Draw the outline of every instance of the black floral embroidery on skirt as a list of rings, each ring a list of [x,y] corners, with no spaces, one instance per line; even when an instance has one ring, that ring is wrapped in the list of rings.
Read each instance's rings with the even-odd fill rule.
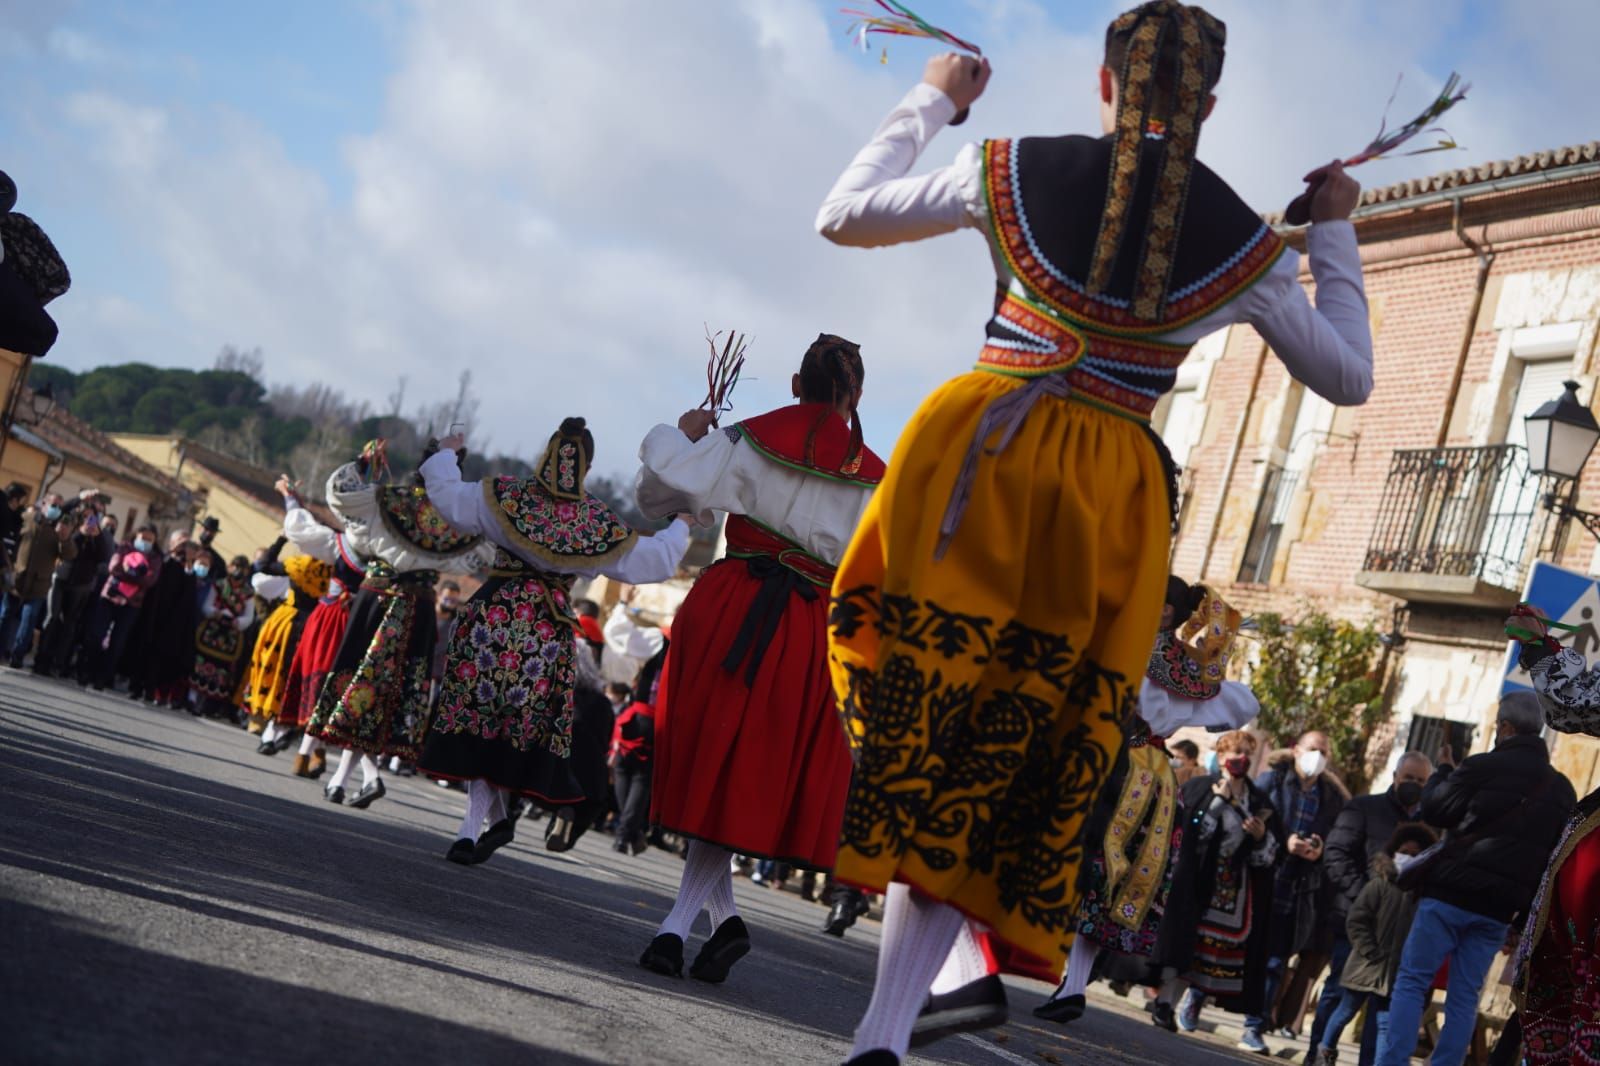
[[[877,588],[865,586],[843,591],[833,602],[830,624],[836,637],[847,640],[869,624],[896,647],[922,653],[891,652],[877,672],[847,662],[841,713],[856,745],[857,762],[842,832],[843,843],[865,858],[912,852],[933,870],[947,871],[961,864],[997,882],[1001,904],[1040,928],[1063,931],[1071,927],[1077,902],[1074,879],[1061,875],[1083,860],[1082,828],[1115,757],[1096,737],[1095,723],[1120,723],[1133,707],[1134,688],[1127,678],[1083,656],[1064,634],[1041,631],[1013,621],[997,628],[993,620],[898,596],[879,597]],[[936,663],[1002,666],[1007,677],[998,688],[948,680]],[[1056,737],[1063,718],[1080,720]]]

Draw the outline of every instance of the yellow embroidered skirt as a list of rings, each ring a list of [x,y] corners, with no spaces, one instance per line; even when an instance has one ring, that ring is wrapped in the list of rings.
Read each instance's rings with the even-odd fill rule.
[[[291,596],[273,610],[262,624],[253,649],[248,674],[250,728],[252,732],[260,732],[267,722],[276,717],[282,704],[296,632],[297,612]]]
[[[838,570],[830,627],[830,661],[835,687],[857,757],[836,870],[838,879],[877,892],[896,879],[987,924],[1005,942],[1058,971],[1071,945],[1084,843],[1081,830],[1122,742],[1120,723],[1131,707],[1157,631],[1167,572],[1171,509],[1162,461],[1145,425],[1079,400],[1042,395],[1004,451],[980,458],[964,516],[942,559],[934,559],[941,519],[977,424],[991,401],[1024,384],[1019,379],[977,370],[947,382],[921,405],[905,432]]]

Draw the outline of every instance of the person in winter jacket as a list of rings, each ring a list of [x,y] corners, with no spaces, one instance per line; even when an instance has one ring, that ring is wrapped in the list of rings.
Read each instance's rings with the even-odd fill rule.
[[[1333,942],[1327,926],[1330,895],[1323,867],[1326,840],[1349,796],[1343,784],[1330,772],[1331,749],[1327,736],[1319,731],[1304,732],[1286,757],[1273,757],[1270,770],[1255,781],[1278,814],[1285,838],[1284,859],[1275,871],[1271,915],[1264,932],[1267,944],[1266,980],[1262,1012],[1247,1016],[1240,1047],[1260,1053],[1266,1048],[1261,1033],[1289,1026],[1294,1010],[1285,1010],[1274,1025],[1275,1007],[1290,957],[1302,955],[1302,976],[1307,980],[1315,974],[1305,963],[1314,957],[1318,971]],[[1292,987],[1283,1001],[1299,1004],[1301,998]]]
[[[646,850],[652,780],[655,728],[654,706],[660,675],[667,656],[667,645],[664,640],[660,651],[648,661],[638,678],[637,699],[616,716],[612,738],[611,763],[619,813],[613,850],[637,855]]]
[[[79,549],[72,536],[78,523],[63,512],[63,497],[52,492],[38,503],[31,528],[24,532],[19,548],[15,571],[13,591],[19,611],[15,634],[8,649],[10,667],[20,668],[34,641],[35,632],[45,621],[47,599],[57,565],[75,558]]]
[[[123,653],[146,595],[156,584],[162,568],[162,557],[156,545],[157,532],[154,526],[147,524],[138,528],[132,541],[121,546],[109,561],[106,580],[94,605],[78,661],[78,679],[80,687],[92,684],[98,692],[113,683],[116,664]]]
[[[1346,921],[1350,908],[1369,881],[1371,862],[1382,854],[1392,835],[1402,824],[1420,823],[1422,791],[1433,771],[1433,761],[1419,751],[1402,754],[1395,767],[1393,784],[1386,790],[1350,800],[1340,812],[1326,843],[1324,873],[1329,885],[1329,920],[1333,937],[1328,976],[1319,999],[1310,1033],[1309,1050],[1314,1058],[1329,1018],[1341,1000],[1341,976],[1352,947],[1346,933]],[[1367,1012],[1361,1040],[1363,1060],[1370,1062],[1376,1053],[1377,1032],[1372,1011]]]
[[[1380,1041],[1378,1060],[1384,1066],[1407,1066],[1428,991],[1441,964],[1448,958],[1450,969],[1444,1021],[1430,1061],[1436,1066],[1458,1066],[1464,1060],[1476,1022],[1478,998],[1494,957],[1506,941],[1511,923],[1528,910],[1547,862],[1577,799],[1572,784],[1553,767],[1541,733],[1545,719],[1538,695],[1526,690],[1502,696],[1495,728],[1495,749],[1466,759],[1459,767],[1441,766],[1424,791],[1422,814],[1428,824],[1448,831],[1440,852],[1424,866],[1418,909],[1393,988],[1386,1037]]]
[[[1337,1060],[1337,1044],[1344,1029],[1365,1004],[1381,1039],[1387,1021],[1388,999],[1417,904],[1416,896],[1396,884],[1399,873],[1436,840],[1434,832],[1422,824],[1401,824],[1369,862],[1370,877],[1348,910],[1346,936],[1352,947],[1343,969],[1341,998],[1328,1019],[1311,1062],[1317,1066],[1332,1066]],[[1364,1050],[1359,1061],[1362,1066],[1370,1066],[1374,1053]]]

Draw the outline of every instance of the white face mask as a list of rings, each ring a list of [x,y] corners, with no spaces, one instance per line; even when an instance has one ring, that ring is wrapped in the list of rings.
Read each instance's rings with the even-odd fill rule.
[[[1326,765],[1326,757],[1319,751],[1310,750],[1299,754],[1296,763],[1300,776],[1304,778],[1314,778],[1322,772]]]
[[[1393,857],[1396,867],[1398,873],[1403,873],[1419,856],[1401,853],[1397,853]]]

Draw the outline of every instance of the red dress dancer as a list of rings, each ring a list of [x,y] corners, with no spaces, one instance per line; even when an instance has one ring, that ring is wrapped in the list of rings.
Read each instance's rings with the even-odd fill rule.
[[[690,971],[698,979],[719,983],[749,948],[749,935],[733,903],[730,862],[733,853],[772,859],[805,869],[832,868],[851,770],[848,743],[839,722],[828,673],[826,622],[834,568],[885,466],[862,442],[855,414],[863,377],[858,346],[824,334],[808,349],[792,387],[800,403],[715,431],[707,411],[688,412],[676,427],[656,426],[642,445],[638,496],[645,513],[727,511],[727,555],[700,578],[673,620],[673,639],[657,709],[652,815],[662,827],[692,840],[677,900],[640,963],[661,974],[681,975],[684,939],[708,902],[714,931]]]

